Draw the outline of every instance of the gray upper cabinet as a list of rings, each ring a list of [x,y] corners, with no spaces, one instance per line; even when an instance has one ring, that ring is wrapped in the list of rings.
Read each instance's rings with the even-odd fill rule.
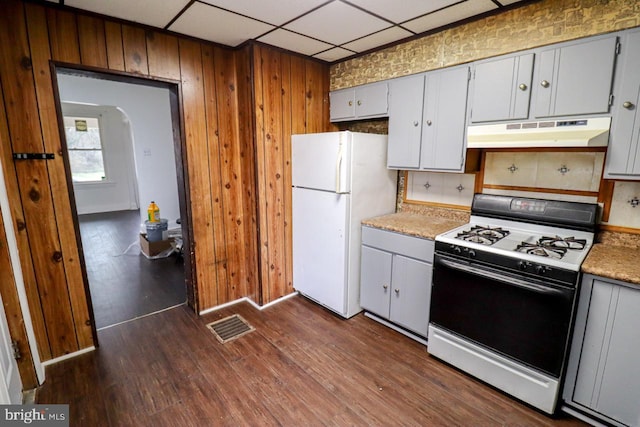
[[[466,122],[466,111],[469,74],[469,66],[444,69],[426,74],[420,164],[420,170],[446,171],[459,172],[464,171],[464,166]]]
[[[391,80],[389,86],[390,95],[389,100],[389,138],[387,162],[387,167],[401,169],[406,168],[417,169],[420,165],[420,157],[425,76],[422,74]]]
[[[330,119],[332,122],[354,120],[387,116],[388,112],[388,83],[385,81],[360,86],[352,88],[338,90],[330,92]]]
[[[605,178],[612,179],[640,179],[640,111],[637,106],[640,100],[640,31],[624,33],[621,39],[621,47],[614,83],[614,95],[612,109],[612,124],[605,168]]]
[[[533,106],[535,118],[563,116],[596,114],[609,112],[610,99],[616,54],[617,37],[612,35],[607,37],[578,41],[558,47],[545,49],[538,54],[534,81],[536,86]]]
[[[470,93],[470,119],[471,123],[524,119],[528,119],[534,61],[534,53],[519,55],[479,62],[474,65]]]
[[[565,388],[562,396],[571,406],[575,406],[596,418],[617,425],[640,425],[640,406],[638,402],[640,394],[640,368],[636,356],[640,351],[640,310],[640,287],[613,280],[586,275],[583,280]]]
[[[389,168],[460,172],[464,170],[467,92],[469,76],[469,66],[449,68],[390,81],[389,136],[387,164]]]

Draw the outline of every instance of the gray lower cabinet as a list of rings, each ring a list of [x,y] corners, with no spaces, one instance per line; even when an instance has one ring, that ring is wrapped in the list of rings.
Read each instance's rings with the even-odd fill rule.
[[[466,113],[468,82],[470,73],[468,66],[448,68],[390,81],[389,126],[389,134],[387,166],[393,169],[415,169],[437,171],[460,172],[464,170],[465,151]]]
[[[364,226],[362,232],[360,305],[365,310],[423,337],[427,337],[432,277],[433,241]]]
[[[614,95],[612,109],[612,121],[609,145],[607,152],[605,170],[605,178],[614,179],[632,179],[636,180],[640,178],[640,116],[640,111],[637,106],[640,101],[640,30],[624,33],[621,39],[621,50],[618,60],[614,83]]]
[[[640,426],[640,364],[637,359],[640,352],[640,286],[628,284],[614,280],[585,275],[583,279],[574,334],[563,397],[566,403],[583,411],[598,419],[617,425]]]

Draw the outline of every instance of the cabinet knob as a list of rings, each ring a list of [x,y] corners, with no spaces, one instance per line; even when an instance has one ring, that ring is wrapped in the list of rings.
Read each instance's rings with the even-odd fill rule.
[[[547,88],[551,85],[550,84],[547,80],[542,80],[540,83],[542,87]]]
[[[414,121],[413,123],[414,127],[416,127],[420,124],[419,123],[418,121]]]
[[[525,91],[527,90],[528,86],[526,84],[522,83],[518,86],[520,90]]]
[[[384,290],[387,290],[389,286],[387,284],[383,284],[383,286],[382,286]]]
[[[353,101],[349,101],[348,104],[349,106],[353,106]]]
[[[429,127],[430,126],[432,125],[432,121],[431,120],[427,120],[426,123]]]
[[[400,291],[398,288],[397,288],[393,291],[398,295]]]
[[[357,104],[358,106],[362,105],[361,101],[359,100],[358,99]]]
[[[632,102],[628,101],[626,101],[621,105],[625,108],[630,110],[634,108],[635,106]]]

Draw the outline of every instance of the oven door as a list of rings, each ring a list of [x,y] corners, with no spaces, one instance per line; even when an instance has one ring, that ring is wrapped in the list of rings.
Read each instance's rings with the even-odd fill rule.
[[[562,370],[567,346],[576,289],[549,285],[543,281],[534,280],[496,270],[484,265],[436,254],[434,261],[434,270],[430,314],[431,323],[484,347],[555,377],[559,378]]]

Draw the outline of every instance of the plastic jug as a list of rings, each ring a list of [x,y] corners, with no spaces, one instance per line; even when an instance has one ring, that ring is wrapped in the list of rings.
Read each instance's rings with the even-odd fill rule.
[[[160,212],[159,208],[154,201],[151,201],[151,202],[148,208],[148,221],[153,223],[161,221],[160,220]]]

